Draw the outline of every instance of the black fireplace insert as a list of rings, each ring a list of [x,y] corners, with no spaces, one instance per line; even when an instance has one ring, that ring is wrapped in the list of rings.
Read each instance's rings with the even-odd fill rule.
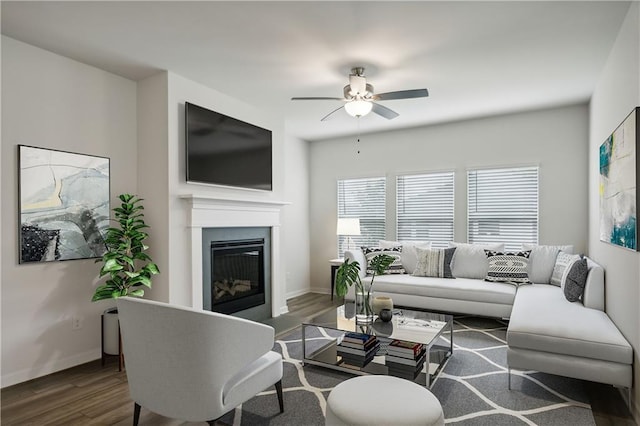
[[[211,241],[211,301],[212,311],[229,314],[261,305],[265,303],[265,278],[264,239],[219,241]]]

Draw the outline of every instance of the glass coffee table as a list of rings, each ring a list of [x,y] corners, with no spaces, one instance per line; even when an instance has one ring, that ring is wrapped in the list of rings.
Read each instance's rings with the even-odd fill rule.
[[[394,309],[392,320],[388,322],[383,322],[375,316],[375,321],[368,323],[356,322],[354,303],[348,303],[312,318],[302,323],[303,363],[361,375],[371,374],[390,375],[407,378],[429,388],[453,351],[453,317],[449,315],[403,309]],[[424,359],[423,363],[410,359],[406,363],[394,353],[398,346],[419,348],[425,354],[419,359]],[[368,340],[367,344],[371,349],[364,355],[351,355],[359,351],[354,351],[353,337],[360,337],[364,340]],[[417,365],[414,372],[407,373],[412,367],[412,361]],[[402,363],[399,368],[397,362]]]

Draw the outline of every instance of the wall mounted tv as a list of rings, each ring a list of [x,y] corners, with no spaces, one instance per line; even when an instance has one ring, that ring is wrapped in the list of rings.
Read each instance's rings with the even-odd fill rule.
[[[186,182],[193,182],[272,191],[272,132],[268,130],[187,102],[185,102],[186,155]]]

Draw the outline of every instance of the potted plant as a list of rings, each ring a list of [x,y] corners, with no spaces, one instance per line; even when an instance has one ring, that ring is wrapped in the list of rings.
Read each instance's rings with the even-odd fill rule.
[[[371,322],[373,319],[373,311],[370,303],[371,293],[376,275],[380,275],[384,273],[394,261],[394,257],[384,254],[380,254],[372,258],[368,265],[369,269],[373,271],[371,281],[367,290],[365,291],[364,285],[360,277],[360,264],[356,261],[352,262],[347,258],[336,272],[336,282],[335,290],[337,296],[344,297],[348,291],[348,287],[355,284],[356,306],[356,320],[363,322]]]
[[[148,236],[145,230],[150,227],[144,223],[142,199],[127,193],[119,195],[121,205],[112,209],[118,226],[108,228],[105,240],[107,250],[101,259],[95,261],[103,263],[99,274],[100,278],[107,276],[107,280],[96,288],[92,301],[97,301],[107,299],[113,299],[124,296],[130,296],[143,297],[145,287],[151,288],[151,276],[159,273],[158,267],[145,252],[149,248],[143,242]],[[120,354],[117,308],[106,309],[103,319],[103,354]]]

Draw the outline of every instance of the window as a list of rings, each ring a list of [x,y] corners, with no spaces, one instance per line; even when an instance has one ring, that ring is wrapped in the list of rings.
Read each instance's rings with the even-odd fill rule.
[[[449,172],[399,176],[396,181],[397,187],[397,240],[408,240],[431,241],[433,247],[446,247],[449,241],[453,241],[454,235],[454,172]]]
[[[385,195],[386,187],[384,177],[342,180],[338,180],[338,218],[359,218],[361,235],[355,236],[338,235],[338,247],[339,257],[343,256],[348,244],[351,248],[363,246],[377,246],[379,240],[384,240],[386,235],[385,208],[386,199]]]
[[[505,243],[505,250],[520,250],[522,243],[538,244],[538,167],[526,167],[521,168],[474,170],[468,171],[468,242],[473,243]]]

